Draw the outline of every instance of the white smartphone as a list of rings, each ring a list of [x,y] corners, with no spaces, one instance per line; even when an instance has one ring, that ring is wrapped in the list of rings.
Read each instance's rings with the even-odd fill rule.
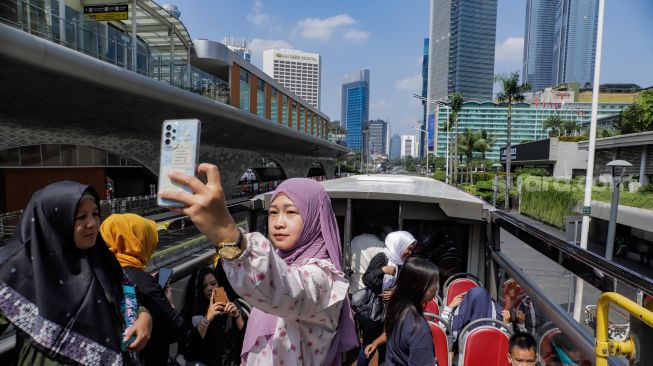
[[[179,119],[177,120],[165,120],[162,126],[158,193],[166,191],[184,191],[191,192],[190,188],[173,183],[168,176],[169,172],[174,171],[178,171],[195,177],[196,168],[198,161],[200,141],[201,122],[197,119]],[[158,205],[168,207],[180,207],[184,205],[175,201],[165,200],[158,197]]]

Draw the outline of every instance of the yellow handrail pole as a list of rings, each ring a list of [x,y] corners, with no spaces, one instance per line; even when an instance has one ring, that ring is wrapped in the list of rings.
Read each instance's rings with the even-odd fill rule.
[[[635,348],[634,340],[630,337],[624,341],[619,341],[608,339],[608,322],[609,308],[610,302],[621,307],[640,320],[651,327],[653,327],[653,312],[643,307],[623,296],[613,292],[606,292],[601,295],[598,301],[597,307],[596,324],[596,344],[595,348],[596,360],[596,366],[608,366],[608,359],[610,355],[624,355],[631,359],[634,356]]]

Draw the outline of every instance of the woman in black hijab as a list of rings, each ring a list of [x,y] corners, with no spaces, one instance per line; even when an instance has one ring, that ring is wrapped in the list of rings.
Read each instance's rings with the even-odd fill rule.
[[[16,233],[0,250],[0,331],[3,323],[11,322],[18,332],[17,345],[19,352],[18,365],[36,364],[45,365],[71,364],[76,365],[121,365],[130,363],[121,352],[124,324],[121,312],[123,273],[114,256],[102,242],[96,243],[100,224],[98,195],[93,187],[73,182],[65,181],[51,184],[36,192],[25,209]],[[146,313],[139,313],[138,319],[125,338],[136,335],[136,340],[131,343],[130,350],[138,350],[146,344],[151,328],[151,317]]]

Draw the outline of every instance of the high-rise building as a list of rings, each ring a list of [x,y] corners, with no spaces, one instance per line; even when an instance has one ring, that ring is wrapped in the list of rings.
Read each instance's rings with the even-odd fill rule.
[[[548,138],[548,132],[543,129],[544,122],[551,116],[558,116],[564,121],[574,121],[578,123],[579,129],[587,128],[590,122],[591,112],[591,102],[568,102],[564,103],[541,102],[537,103],[520,103],[512,106],[512,124],[511,141],[513,145],[526,141],[534,141]],[[490,102],[465,102],[458,114],[458,127],[460,132],[469,129],[478,132],[484,129],[495,141],[490,150],[484,153],[486,159],[499,160],[499,148],[506,145],[507,139],[507,104],[498,104]],[[632,103],[599,103],[598,110],[599,121],[618,115]],[[446,147],[447,135],[443,126],[447,118],[447,113],[440,113],[438,119],[439,129],[437,156],[442,157],[446,156]],[[450,131],[449,140],[453,146],[454,138],[454,133]],[[480,157],[480,152],[474,152],[474,157]]]
[[[592,82],[594,72],[596,41],[598,21],[598,0],[557,0],[554,32],[553,63],[552,77],[554,84],[577,82],[582,86]]]
[[[315,53],[309,53],[298,50],[280,49],[272,49],[263,51],[263,71],[278,81],[284,86],[306,101],[315,108],[320,108],[321,89],[321,58],[319,54]]]
[[[522,81],[530,84],[532,90],[541,90],[548,87],[554,86],[553,75],[553,62],[554,38],[556,19],[556,7],[559,0],[527,0],[526,10],[522,75]]]
[[[223,38],[222,43],[245,60],[251,63],[251,54],[246,42],[245,38],[229,35],[229,36]]]
[[[370,154],[378,154],[387,155],[388,153],[389,124],[383,120],[377,119],[378,120],[373,120],[368,123],[369,128],[369,132]]]
[[[390,149],[389,160],[396,160],[400,158],[401,154],[401,140],[400,135],[396,134],[394,134],[390,139]]]
[[[435,113],[436,106],[432,101],[447,99],[452,92],[460,93],[465,100],[487,101],[492,99],[493,90],[497,6],[497,0],[431,0],[430,17],[428,76],[427,109],[427,122],[430,115]],[[437,123],[434,131],[437,135]]]
[[[361,151],[362,145],[362,134],[364,125],[369,119],[369,101],[370,73],[370,69],[362,69],[357,72],[345,76],[342,83],[341,106],[341,122],[347,131],[347,146],[353,150],[357,151]]]
[[[418,144],[417,139],[415,135],[401,135],[400,157],[403,158],[408,156],[417,157],[418,148]]]
[[[424,38],[423,47],[422,70],[422,91],[421,96],[426,99],[428,95],[428,70],[429,48],[429,38]],[[427,119],[427,101],[422,99],[423,113],[423,122],[421,126],[420,137],[420,141],[425,141],[425,130],[426,132],[428,127],[426,123]],[[426,146],[425,148],[420,149],[419,156],[421,158],[425,157],[425,153]]]

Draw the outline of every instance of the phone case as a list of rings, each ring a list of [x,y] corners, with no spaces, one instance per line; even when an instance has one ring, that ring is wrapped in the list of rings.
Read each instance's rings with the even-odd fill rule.
[[[214,303],[220,302],[225,304],[229,301],[225,291],[223,287],[218,287],[213,290],[213,299]]]
[[[181,120],[165,120],[162,125],[158,193],[166,191],[180,191],[184,190],[190,193],[190,188],[173,183],[168,177],[169,171],[178,171],[194,177],[199,154],[201,123],[198,119],[183,119]],[[157,205],[169,207],[181,207],[183,204],[173,201],[161,199],[159,196]]]

